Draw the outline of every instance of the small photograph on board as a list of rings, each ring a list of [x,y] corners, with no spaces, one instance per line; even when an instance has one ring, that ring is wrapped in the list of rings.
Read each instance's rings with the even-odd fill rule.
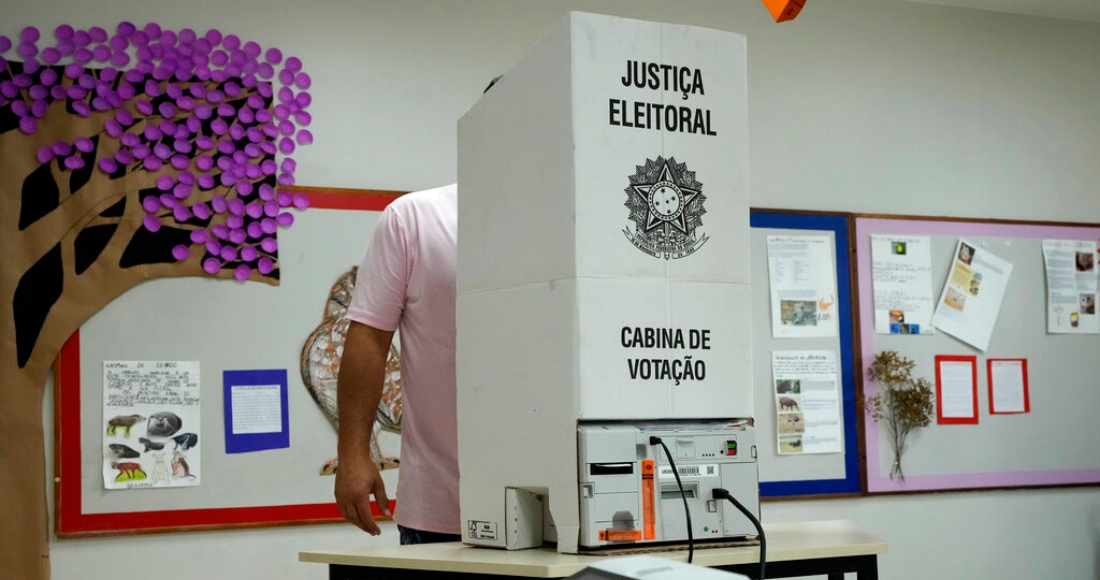
[[[975,272],[971,278],[968,289],[969,293],[974,296],[978,295],[982,278],[982,274]]]
[[[793,436],[781,436],[779,439],[780,453],[785,454],[798,453],[802,453],[802,439],[801,435],[795,435]]]
[[[944,298],[944,304],[953,309],[962,312],[965,308],[966,299],[964,295],[953,288],[949,288]]]
[[[781,300],[781,324],[793,326],[816,326],[818,321],[817,302],[813,300]]]
[[[805,432],[805,420],[802,412],[796,412],[794,413],[783,413],[778,416],[778,433],[781,435],[800,434]]]
[[[970,265],[972,261],[974,254],[974,248],[966,243],[961,243],[958,254],[958,260],[963,263]]]
[[[912,334],[920,334],[920,326],[917,324],[910,324],[906,322],[904,310],[889,310],[889,334],[901,334],[905,335]]]
[[[777,400],[778,409],[780,413],[788,411],[800,411],[800,396],[779,396]]]
[[[775,381],[776,383],[776,393],[781,395],[786,394],[801,394],[801,383],[800,379],[780,379]]]
[[[1091,272],[1094,268],[1094,257],[1091,252],[1076,252],[1076,271],[1081,272]]]
[[[1079,313],[1086,315],[1094,315],[1096,312],[1096,294],[1092,293],[1085,293],[1080,295],[1080,304]]]

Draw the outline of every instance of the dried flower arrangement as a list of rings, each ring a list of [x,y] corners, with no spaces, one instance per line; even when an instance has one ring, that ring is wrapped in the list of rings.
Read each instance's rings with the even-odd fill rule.
[[[876,422],[884,425],[893,447],[894,461],[890,473],[891,479],[896,476],[905,481],[901,461],[909,435],[914,429],[929,426],[934,412],[934,395],[930,382],[924,378],[914,379],[911,375],[916,362],[893,351],[884,351],[877,354],[869,370],[869,378],[878,384],[876,393],[858,401],[864,409]]]

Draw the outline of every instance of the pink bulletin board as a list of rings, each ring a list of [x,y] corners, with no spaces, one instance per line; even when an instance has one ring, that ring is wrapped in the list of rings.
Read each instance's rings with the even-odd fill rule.
[[[874,393],[874,385],[866,381],[866,368],[877,352],[893,349],[918,363],[914,376],[935,380],[934,358],[938,355],[977,356],[978,382],[978,423],[961,425],[930,425],[911,434],[903,460],[905,479],[889,478],[892,454],[875,421],[863,416],[866,486],[868,494],[925,491],[1085,485],[1100,484],[1100,458],[1093,443],[1100,439],[1100,423],[1092,416],[1100,406],[1100,334],[1048,334],[1046,320],[1047,299],[1042,240],[1047,239],[1100,241],[1100,224],[1044,223],[921,217],[855,216],[859,335],[864,366],[863,394]],[[870,238],[872,234],[927,236],[931,245],[933,300],[938,299],[949,270],[956,242],[962,237],[1014,265],[987,350],[983,352],[941,331],[931,335],[892,335],[875,333]],[[990,414],[986,359],[1022,358],[1027,360],[1029,413]]]

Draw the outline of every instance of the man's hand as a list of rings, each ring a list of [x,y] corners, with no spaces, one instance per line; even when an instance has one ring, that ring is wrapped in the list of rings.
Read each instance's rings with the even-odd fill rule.
[[[386,358],[392,341],[393,331],[385,331],[352,321],[347,332],[338,378],[337,398],[339,419],[338,440],[338,459],[334,495],[340,512],[347,520],[371,535],[378,535],[381,531],[371,512],[369,499],[373,495],[382,514],[390,517],[389,503],[384,484],[371,456],[370,443],[376,413],[383,389]]]
[[[373,461],[368,457],[341,458],[337,469],[334,494],[339,510],[343,517],[370,535],[379,535],[381,531],[372,514],[370,502],[373,495],[383,516],[390,517],[389,502],[384,483]]]

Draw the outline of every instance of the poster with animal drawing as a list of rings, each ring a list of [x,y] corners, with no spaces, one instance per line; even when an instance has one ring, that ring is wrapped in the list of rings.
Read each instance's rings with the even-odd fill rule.
[[[767,237],[767,244],[770,286],[773,337],[778,338],[835,337],[837,333],[837,309],[836,305],[837,287],[832,244],[829,236],[788,236],[772,235]]]
[[[778,448],[780,455],[840,452],[843,448],[839,390],[839,370],[835,351],[773,351],[772,356]]]
[[[306,339],[301,352],[300,367],[303,382],[314,401],[334,427],[338,427],[338,412],[336,394],[337,378],[349,321],[346,315],[358,273],[358,266],[353,266],[338,278],[328,293],[324,306],[322,320]],[[399,335],[395,333],[386,361],[382,396],[378,408],[370,444],[372,458],[379,471],[395,470],[399,467],[400,439],[403,406],[402,401],[399,344]],[[320,475],[333,475],[338,467],[337,458],[332,458],[320,466]]]
[[[199,446],[200,416],[200,363],[196,361],[103,361],[103,422],[104,431],[103,478],[105,488],[113,490],[197,486],[200,482],[201,455]]]

